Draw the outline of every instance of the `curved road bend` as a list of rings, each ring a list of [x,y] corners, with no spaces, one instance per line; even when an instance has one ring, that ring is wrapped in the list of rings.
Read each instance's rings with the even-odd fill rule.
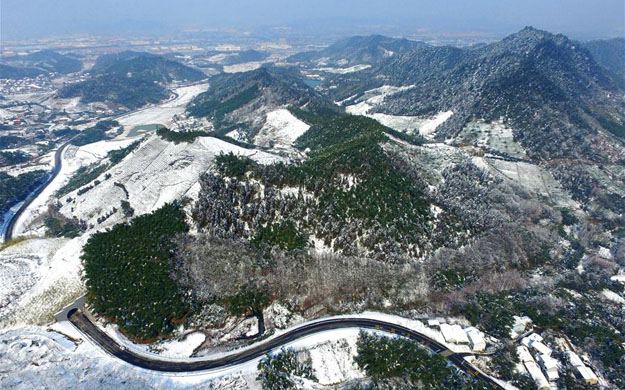
[[[67,314],[68,320],[80,331],[88,337],[107,353],[137,367],[157,371],[175,373],[201,371],[228,367],[245,363],[260,357],[291,342],[309,335],[329,330],[351,328],[374,329],[403,336],[427,346],[436,354],[441,354],[467,374],[490,383],[494,388],[499,389],[503,388],[495,379],[485,374],[464,359],[465,354],[454,353],[446,348],[443,344],[411,329],[400,325],[379,320],[362,318],[337,318],[322,320],[306,324],[242,351],[218,358],[184,361],[167,361],[140,355],[121,346],[98,327],[78,309],[72,309]]]
[[[70,140],[58,148],[55,153],[54,163],[54,167],[47,180],[28,196],[24,202],[11,218],[4,233],[4,242],[10,241],[13,237],[13,231],[18,220],[21,215],[30,205],[57,176],[61,169],[61,161],[62,153],[72,140]]]

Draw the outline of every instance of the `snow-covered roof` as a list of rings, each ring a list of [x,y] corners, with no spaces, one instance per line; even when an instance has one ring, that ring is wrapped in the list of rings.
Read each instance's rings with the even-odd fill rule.
[[[598,383],[598,378],[594,372],[588,367],[584,365],[576,367],[580,375],[584,380],[587,384],[594,384]]]
[[[433,327],[439,327],[441,322],[435,319],[431,319],[429,320],[428,321],[428,326]]]
[[[558,361],[550,356],[546,355],[538,355],[537,360],[543,369],[543,371],[549,380],[551,381],[555,380],[559,378],[558,367]]]
[[[531,348],[532,348],[542,355],[551,355],[552,351],[551,348],[550,348],[543,343],[538,341],[535,341],[530,344]]]
[[[567,351],[567,356],[570,363],[577,370],[579,374],[582,378],[588,384],[594,384],[598,383],[598,378],[594,372],[589,367],[585,365],[581,359],[575,352],[571,351]]]
[[[533,357],[532,356],[527,347],[523,346],[519,346],[518,348],[517,346],[517,355],[518,355],[521,362],[526,363],[524,362],[534,361]]]
[[[584,366],[584,364],[580,357],[574,352],[572,351],[567,351],[567,355],[568,359],[572,366],[576,367],[580,366]]]
[[[533,332],[532,334],[522,339],[521,342],[523,345],[531,349],[533,349],[539,353],[545,355],[551,355],[552,350],[543,343],[542,342],[543,338],[539,335]]]
[[[539,390],[545,390],[550,388],[548,381],[541,370],[536,363],[532,360],[524,363],[525,366],[530,376],[533,380],[535,382],[536,386]]]
[[[483,351],[486,347],[486,342],[483,333],[478,330],[474,328],[469,328],[465,330],[465,331],[468,338],[471,346],[474,351]]]
[[[443,336],[448,343],[461,344],[469,344],[469,340],[467,335],[459,325],[440,324],[441,334],[442,332]]]

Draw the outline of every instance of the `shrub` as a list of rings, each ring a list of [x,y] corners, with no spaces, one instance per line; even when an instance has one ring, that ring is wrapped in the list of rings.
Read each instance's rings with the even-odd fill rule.
[[[258,367],[258,374],[257,378],[261,383],[263,389],[276,390],[296,389],[300,387],[293,377],[298,377],[312,380],[316,380],[310,362],[303,363],[298,361],[296,354],[291,350],[282,350],[279,354],[273,355],[268,355],[259,362]]]

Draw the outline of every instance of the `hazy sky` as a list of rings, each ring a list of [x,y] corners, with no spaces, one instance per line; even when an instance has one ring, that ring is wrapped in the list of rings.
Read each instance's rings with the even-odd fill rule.
[[[406,31],[422,29],[459,32],[476,31],[504,34],[515,31],[528,24],[554,32],[562,32],[579,38],[592,37],[623,36],[625,20],[625,0],[353,0],[155,0],[0,0],[2,15],[2,31],[7,39],[53,36],[65,34],[114,32],[153,33],[159,31],[172,31],[193,28],[205,29],[231,27],[247,29],[279,25],[296,27],[332,26],[349,30],[349,26],[394,26]]]

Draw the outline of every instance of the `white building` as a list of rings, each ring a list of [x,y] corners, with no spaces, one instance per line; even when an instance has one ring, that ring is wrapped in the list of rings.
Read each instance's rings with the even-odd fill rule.
[[[567,351],[567,356],[570,363],[577,371],[579,376],[582,378],[587,385],[594,385],[598,383],[598,378],[594,372],[589,367],[585,365],[581,359],[575,352],[571,351]]]
[[[543,371],[549,381],[554,381],[559,378],[558,367],[558,361],[550,356],[548,355],[542,355],[538,354],[536,359]]]
[[[446,342],[456,344],[469,344],[469,340],[467,335],[459,325],[440,324],[440,328],[441,332]]]
[[[486,341],[483,333],[473,327],[471,327],[464,330],[469,340],[469,344],[473,352],[483,352],[486,348]]]
[[[536,385],[538,390],[545,390],[550,389],[550,385],[548,381],[539,367],[532,358],[532,361],[523,362],[530,376]]]
[[[529,326],[530,326],[532,322],[530,318],[526,316],[521,317],[517,316],[513,316],[515,321],[510,332],[511,339],[515,339],[524,333]]]
[[[524,363],[530,361],[534,361],[534,360],[531,354],[527,348],[528,347],[523,346],[519,346],[518,348],[517,346],[517,355],[518,355],[521,362]]]
[[[522,339],[521,343],[528,348],[534,350],[542,355],[546,355],[551,356],[552,350],[542,342],[543,338],[539,335],[533,332],[532,334]]]
[[[440,321],[436,319],[429,319],[428,321],[428,325],[429,327],[438,328],[440,327]]]

